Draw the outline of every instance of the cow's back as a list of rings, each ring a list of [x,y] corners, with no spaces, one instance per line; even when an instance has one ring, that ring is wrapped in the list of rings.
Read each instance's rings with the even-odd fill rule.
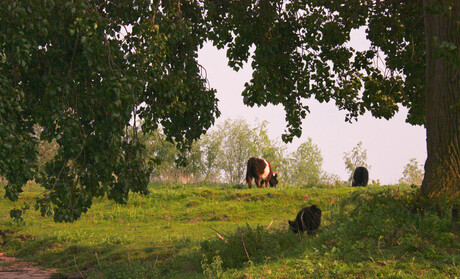
[[[247,176],[257,178],[266,179],[269,175],[271,172],[269,163],[264,159],[252,157],[248,160],[247,172]]]
[[[368,182],[369,175],[368,170],[364,167],[360,167],[356,168],[353,174],[352,182],[352,186],[367,186]]]

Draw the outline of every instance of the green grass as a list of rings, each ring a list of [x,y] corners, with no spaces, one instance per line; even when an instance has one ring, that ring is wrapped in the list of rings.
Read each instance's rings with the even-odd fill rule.
[[[46,266],[58,268],[62,274],[77,276],[81,273],[87,278],[320,278],[382,277],[387,278],[455,278],[460,275],[458,226],[449,215],[447,202],[431,210],[424,207],[424,214],[414,200],[414,189],[404,186],[389,186],[329,188],[284,187],[265,189],[247,189],[241,185],[213,185],[151,184],[148,196],[132,194],[127,205],[119,205],[105,199],[96,200],[90,210],[74,223],[54,223],[51,218],[39,216],[38,212],[31,210],[26,213],[22,222],[14,222],[9,216],[9,210],[33,199],[41,190],[35,185],[27,186],[20,202],[13,203],[1,198],[0,205],[0,228],[4,236],[0,238],[0,251],[6,251],[8,255],[38,262]],[[287,219],[294,219],[300,208],[312,204],[319,206],[323,213],[321,226],[315,237],[296,235],[288,230]]]

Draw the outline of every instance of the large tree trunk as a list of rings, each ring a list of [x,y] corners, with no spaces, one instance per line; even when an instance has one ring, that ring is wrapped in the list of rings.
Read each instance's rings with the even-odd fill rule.
[[[459,132],[460,122],[460,68],[455,69],[453,60],[439,58],[438,45],[443,42],[450,42],[459,48],[459,28],[457,24],[459,17],[459,0],[445,0],[439,1],[423,0],[425,10],[424,15],[425,22],[426,50],[426,106],[427,159],[425,165],[425,174],[421,189],[422,195],[427,198],[446,194],[454,196],[458,196],[460,189],[460,136]],[[440,12],[434,13],[426,8],[435,4],[445,6]],[[458,60],[459,50],[457,49],[455,54]],[[452,9],[447,8],[452,5]]]

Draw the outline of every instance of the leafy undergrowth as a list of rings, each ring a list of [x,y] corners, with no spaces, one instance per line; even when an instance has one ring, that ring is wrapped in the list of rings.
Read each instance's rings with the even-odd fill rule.
[[[415,189],[403,186],[390,186],[342,188],[322,188],[282,187],[274,189],[247,189],[240,185],[233,186],[205,184],[193,185],[171,184],[152,184],[148,196],[132,194],[127,205],[118,205],[105,199],[97,200],[90,211],[77,222],[70,224],[53,223],[52,219],[39,216],[37,212],[29,211],[22,222],[17,223],[11,220],[8,213],[14,206],[20,207],[39,193],[37,185],[28,186],[19,204],[2,200],[0,204],[0,249],[11,255],[38,262],[45,266],[58,268],[61,274],[89,278],[322,278],[330,277],[439,278],[455,278],[459,273],[459,250],[458,221],[452,220],[449,202],[440,200],[428,206],[421,206],[414,198]],[[312,204],[319,206],[323,213],[321,226],[315,236],[297,235],[289,231],[287,223],[303,207]]]

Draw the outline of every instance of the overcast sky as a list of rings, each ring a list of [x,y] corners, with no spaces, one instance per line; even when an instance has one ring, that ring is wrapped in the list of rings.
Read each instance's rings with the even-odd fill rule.
[[[321,104],[315,100],[305,100],[311,111],[303,122],[301,139],[296,138],[288,147],[291,152],[309,137],[320,149],[324,159],[323,170],[340,176],[342,180],[347,180],[348,176],[343,158],[345,152],[351,151],[360,140],[363,144],[363,148],[367,150],[370,181],[379,179],[382,184],[395,184],[401,176],[404,168],[411,158],[416,158],[419,164],[424,164],[426,159],[426,133],[423,127],[410,125],[405,122],[407,111],[404,107],[391,120],[376,119],[367,113],[351,124],[345,122],[345,112],[338,110],[333,102]],[[217,120],[217,124],[229,119],[244,118],[252,127],[264,120],[269,122],[269,138],[281,141],[281,134],[285,132],[286,125],[283,106],[251,107],[244,106],[241,94],[244,87],[244,83],[250,80],[252,73],[251,65],[247,65],[237,73],[227,66],[225,51],[217,49],[210,44],[206,44],[199,52],[199,63],[207,69],[207,76],[211,87],[217,90],[217,95],[221,117]],[[369,43],[365,40],[364,33],[359,31],[352,34],[352,46],[356,49],[368,48]]]

